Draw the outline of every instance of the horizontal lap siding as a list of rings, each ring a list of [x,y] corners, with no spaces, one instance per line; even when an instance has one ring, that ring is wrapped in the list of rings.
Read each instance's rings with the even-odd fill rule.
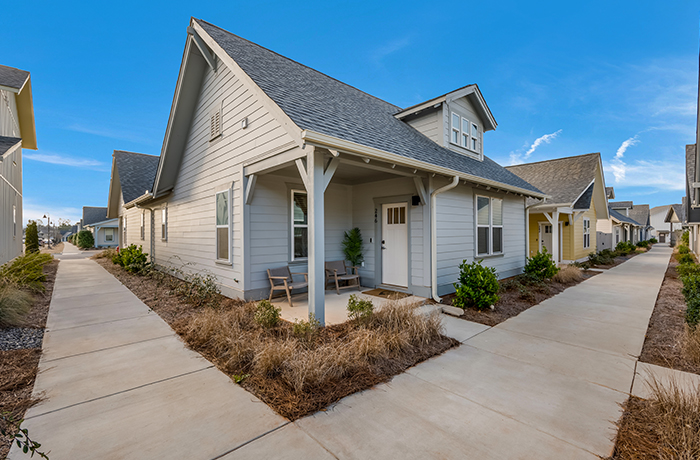
[[[442,144],[441,140],[439,138],[440,133],[439,124],[439,115],[441,112],[437,110],[433,110],[425,115],[409,120],[408,124],[435,142]]]
[[[4,161],[0,162],[0,175],[12,184],[12,188],[4,180],[0,180],[0,265],[20,255],[22,251],[23,220],[22,205],[22,198],[13,188],[22,193],[22,152],[20,147],[13,152],[7,154]],[[18,123],[15,94],[4,90],[0,90],[0,135],[11,137],[20,137],[20,131]],[[13,204],[16,210],[16,234],[14,228],[13,217]]]
[[[157,208],[155,216],[156,235],[155,242],[156,263],[172,266],[191,264],[187,269],[196,272],[208,271],[216,276],[225,294],[233,296],[243,296],[245,271],[243,264],[243,221],[244,217],[242,163],[272,151],[292,145],[293,141],[277,120],[267,111],[255,93],[247,88],[226,66],[220,66],[217,75],[207,67],[182,161],[173,191]],[[231,199],[232,207],[231,224],[232,237],[230,251],[233,263],[228,265],[216,263],[215,194],[233,184]],[[221,106],[222,137],[210,142],[210,114]],[[168,229],[167,242],[160,239],[161,206],[167,206]],[[248,127],[243,130],[241,122],[243,118],[248,118]],[[251,235],[265,234],[250,226]],[[273,238],[271,247],[278,243]]]

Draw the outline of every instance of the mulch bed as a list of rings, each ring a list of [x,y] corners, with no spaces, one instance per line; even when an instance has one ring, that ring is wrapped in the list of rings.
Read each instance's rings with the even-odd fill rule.
[[[39,361],[41,354],[41,348],[25,348],[5,351],[0,351],[0,413],[9,412],[13,419],[18,421],[22,419],[27,409],[39,402],[41,398],[33,398],[32,394],[34,382],[37,374]],[[58,260],[54,260],[42,268],[46,276],[44,293],[34,295],[35,301],[25,320],[23,327],[42,330],[45,326],[59,262]],[[14,433],[13,431],[10,436],[0,436],[0,458],[4,458],[8,455]]]
[[[675,257],[671,257],[649,324],[642,352],[640,356],[640,361],[683,371],[695,373],[700,373],[700,366],[687,359],[684,355],[680,340],[683,336],[686,327],[685,318],[686,303],[681,291],[683,286],[676,269],[679,264]]]
[[[507,289],[499,292],[499,300],[494,306],[494,310],[478,310],[474,308],[467,308],[464,314],[458,318],[475,322],[489,326],[494,326],[508,319],[516,316],[526,310],[562,292],[566,289],[594,276],[599,272],[583,270],[582,272],[583,278],[579,281],[568,283],[560,283],[552,281],[547,282],[541,286],[533,286],[529,288],[525,296],[517,289]],[[442,297],[443,303],[451,305],[456,294],[450,294]],[[499,281],[502,285],[512,278],[508,278]]]
[[[325,409],[346,396],[368,389],[377,384],[388,381],[394,376],[419,363],[458,345],[459,341],[443,336],[427,345],[392,355],[390,359],[378,359],[368,365],[358,364],[351,375],[333,380],[321,388],[316,388],[311,391],[295,392],[280,379],[252,373],[247,374],[240,385],[252,393],[278,413],[291,420]],[[201,354],[235,381],[242,373],[232,369],[226,357],[220,356],[209,347],[210,342],[200,345],[188,339],[188,328],[207,307],[195,307],[171,289],[172,283],[182,282],[175,279],[163,280],[171,275],[159,274],[155,277],[130,274],[107,258],[97,258],[97,262],[121,282],[171,326],[191,348]],[[336,345],[347,337],[353,328],[348,322],[320,328],[313,342],[313,346]],[[231,310],[245,308],[244,302],[221,296],[216,302],[216,311],[224,313]],[[283,321],[283,325],[278,327],[276,334],[288,334],[292,324]]]
[[[649,416],[651,402],[637,397],[632,396],[622,405],[624,412],[621,418],[617,423],[618,431],[613,455],[605,460],[654,460],[667,457],[660,457],[659,447],[661,440],[655,429],[655,423],[650,423]]]

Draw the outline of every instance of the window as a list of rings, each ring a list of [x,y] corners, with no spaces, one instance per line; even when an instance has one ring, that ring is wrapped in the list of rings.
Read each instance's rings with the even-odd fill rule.
[[[141,240],[145,240],[145,210],[143,210],[141,215],[140,230],[140,234]]]
[[[16,205],[13,205],[13,209],[12,213],[13,219],[13,237],[15,237],[17,232],[16,217]]]
[[[163,207],[161,210],[161,239],[165,241],[166,239],[167,241],[167,207]]]
[[[452,137],[451,141],[454,143],[459,145],[460,139],[460,117],[457,113],[452,113]]]
[[[475,152],[480,152],[481,146],[481,136],[478,125],[452,111],[451,116],[451,143],[455,144]]]
[[[229,190],[216,193],[216,236],[217,260],[222,260],[226,261],[230,260],[229,253],[230,255],[230,211]]]
[[[499,254],[503,252],[503,232],[502,199],[481,196],[477,196],[476,200],[477,204],[477,255]]]
[[[113,242],[114,238],[114,229],[112,228],[105,228],[104,231],[105,242]]]
[[[583,222],[583,247],[585,248],[589,248],[590,246],[590,219],[584,217]]]
[[[292,227],[292,260],[304,258],[308,258],[308,220],[307,197],[306,192],[292,190],[292,207],[291,211]]]

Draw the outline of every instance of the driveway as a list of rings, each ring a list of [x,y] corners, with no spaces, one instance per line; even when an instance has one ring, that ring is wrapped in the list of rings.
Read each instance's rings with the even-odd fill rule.
[[[185,348],[166,324],[101,267],[89,260],[63,260],[59,268],[35,391],[45,391],[47,401],[29,410],[25,427],[51,452],[51,459],[86,458],[179,458],[198,459],[281,458],[393,459],[398,458],[549,459],[596,459],[611,452],[620,405],[629,395],[646,330],[672,249],[658,246],[650,251],[584,282],[493,328],[445,316],[447,333],[463,342],[462,346],[412,368],[390,382],[343,399],[329,410],[289,423],[232,382],[199,355]],[[9,458],[21,458],[21,453],[13,449]]]

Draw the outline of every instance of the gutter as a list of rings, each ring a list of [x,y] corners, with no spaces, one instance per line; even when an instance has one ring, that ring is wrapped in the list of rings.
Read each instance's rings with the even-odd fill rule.
[[[430,210],[431,214],[431,291],[433,300],[439,303],[442,299],[438,296],[437,275],[437,225],[436,221],[437,209],[436,210],[437,195],[454,188],[459,184],[460,176],[454,176],[451,183],[440,188],[432,192],[430,198],[431,206]]]

